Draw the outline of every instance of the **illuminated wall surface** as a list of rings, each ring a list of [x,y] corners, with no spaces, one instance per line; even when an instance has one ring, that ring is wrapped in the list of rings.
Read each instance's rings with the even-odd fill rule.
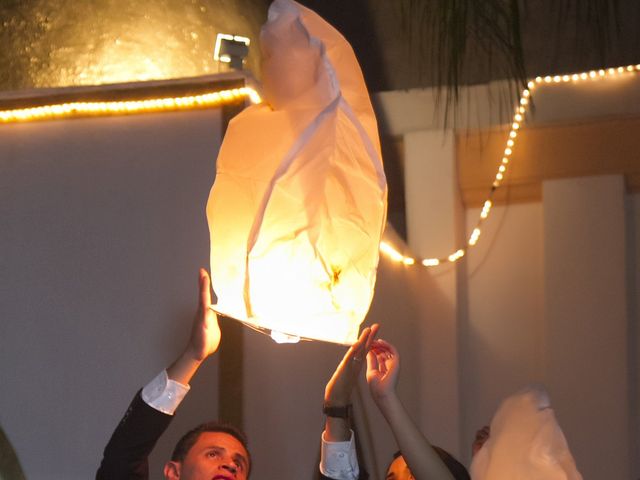
[[[220,72],[227,68],[212,59],[216,35],[221,32],[249,36],[254,43],[244,67],[258,73],[258,31],[266,16],[265,3],[258,0],[104,0],[97,1],[79,0],[3,0],[0,4],[0,91],[48,87],[98,84],[195,76]]]

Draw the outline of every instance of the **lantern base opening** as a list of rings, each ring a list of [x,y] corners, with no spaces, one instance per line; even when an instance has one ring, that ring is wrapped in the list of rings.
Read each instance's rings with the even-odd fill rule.
[[[275,342],[280,344],[289,343],[298,343],[301,341],[317,341],[335,343],[342,345],[350,346],[352,343],[340,342],[334,342],[330,340],[303,336],[271,329],[266,327],[257,325],[251,321],[253,319],[240,319],[235,316],[231,315],[216,304],[208,307],[217,314],[241,323],[247,327],[262,334],[270,336]]]
[[[358,338],[358,328],[353,332],[342,332],[341,337],[347,340],[335,340],[327,335],[313,335],[315,332],[311,331],[312,335],[305,335],[303,332],[296,331],[293,329],[288,333],[284,328],[279,330],[278,325],[270,325],[262,319],[258,317],[250,317],[244,318],[236,312],[231,311],[220,304],[216,304],[209,307],[218,315],[235,320],[260,333],[271,336],[272,339],[278,343],[297,343],[300,341],[319,341],[339,344],[349,346]],[[333,319],[325,316],[321,318],[325,321],[325,331],[331,332],[335,333],[340,324],[341,316],[337,315]],[[288,325],[284,324],[282,326],[286,327]],[[277,328],[271,328],[272,326]]]

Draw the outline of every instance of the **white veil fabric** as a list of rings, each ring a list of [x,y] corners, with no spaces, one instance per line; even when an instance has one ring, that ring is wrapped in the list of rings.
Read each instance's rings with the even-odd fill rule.
[[[582,480],[582,475],[578,471],[564,435],[555,417],[547,392],[540,386],[529,386],[504,400],[493,417],[490,427],[490,436],[474,457],[470,469],[471,479],[476,480]]]
[[[247,108],[230,122],[218,157],[216,178],[206,207],[211,237],[211,268],[213,285],[218,297],[217,311],[259,328],[294,336],[347,344],[354,342],[372,299],[379,256],[379,244],[386,220],[387,188],[381,157],[376,120],[360,68],[351,47],[342,35],[315,13],[291,0],[275,0],[269,9],[268,20],[261,30],[261,46],[263,53],[262,78],[266,103]]]

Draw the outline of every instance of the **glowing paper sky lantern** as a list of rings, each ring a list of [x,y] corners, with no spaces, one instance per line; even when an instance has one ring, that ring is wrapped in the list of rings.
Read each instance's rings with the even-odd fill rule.
[[[211,235],[211,269],[214,289],[218,297],[216,311],[262,330],[272,331],[274,338],[294,339],[300,337],[346,344],[354,342],[372,299],[379,255],[378,248],[386,217],[387,188],[381,158],[376,121],[360,69],[352,49],[342,35],[313,12],[290,0],[275,0],[269,10],[268,20],[261,31],[262,69],[265,103],[247,108],[230,122],[217,161],[217,175],[206,207]]]
[[[582,480],[564,435],[557,421],[547,393],[542,386],[530,386],[504,400],[491,421],[489,438],[474,457],[470,469],[471,477],[475,480]]]

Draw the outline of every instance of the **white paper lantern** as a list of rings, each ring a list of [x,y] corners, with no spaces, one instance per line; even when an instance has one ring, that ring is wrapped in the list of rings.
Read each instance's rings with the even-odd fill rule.
[[[546,390],[540,386],[530,386],[504,400],[491,421],[489,438],[474,457],[470,469],[471,477],[476,480],[582,480],[582,476],[577,469],[565,437],[556,419]]]
[[[262,330],[271,331],[280,339],[308,338],[346,344],[354,342],[372,299],[379,256],[378,247],[385,223],[387,188],[381,158],[376,121],[360,69],[352,49],[342,35],[313,12],[290,0],[277,0],[270,6],[268,20],[261,31],[262,69],[265,103],[247,108],[230,122],[218,157],[216,178],[206,207],[211,236],[211,269],[214,289],[219,299],[215,310]]]

